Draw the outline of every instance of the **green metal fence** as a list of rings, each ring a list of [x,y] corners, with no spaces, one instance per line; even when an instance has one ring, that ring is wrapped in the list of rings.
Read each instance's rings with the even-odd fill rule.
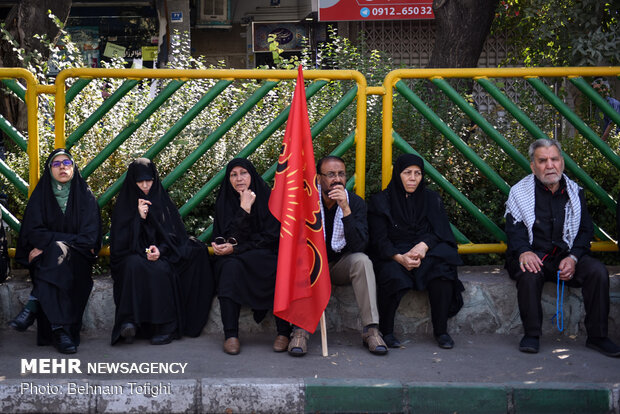
[[[530,172],[529,161],[517,148],[513,137],[502,136],[501,130],[452,83],[456,79],[473,81],[524,130],[518,139],[528,141],[551,136],[550,132],[536,122],[508,92],[503,80],[518,79],[525,83],[557,113],[559,122],[567,123],[592,146],[592,151],[605,160],[604,168],[620,169],[620,158],[571,108],[548,84],[550,79],[568,80],[582,96],[619,125],[620,117],[590,85],[589,79],[595,76],[620,77],[620,67],[608,68],[414,69],[392,71],[387,75],[382,86],[368,86],[363,75],[356,71],[305,70],[307,100],[312,100],[324,88],[335,83],[346,85],[336,103],[313,122],[312,135],[315,140],[334,122],[351,126],[338,131],[338,145],[332,147],[331,154],[342,155],[355,151],[355,174],[346,185],[364,198],[366,190],[367,150],[367,103],[370,95],[382,95],[382,187],[390,180],[394,147],[401,152],[418,153],[426,157],[426,175],[477,222],[488,240],[472,243],[471,238],[452,225],[461,253],[502,253],[505,249],[506,238],[500,221],[490,218],[485,205],[477,206],[469,198],[459,182],[451,182],[441,172],[444,166],[407,137],[403,138],[394,127],[394,103],[396,97],[420,116],[494,186],[500,197],[506,198],[512,182],[485,162],[484,156],[475,153],[463,132],[454,129],[428,97],[439,95],[504,152],[505,162],[515,163],[526,175]],[[0,116],[0,128],[29,158],[29,178],[23,179],[0,159],[0,174],[25,198],[38,182],[40,167],[39,118],[39,94],[54,100],[54,147],[67,147],[79,151],[84,139],[108,117],[116,117],[133,90],[145,87],[144,80],[157,80],[163,83],[120,130],[97,143],[101,147],[95,156],[83,163],[82,174],[85,178],[97,179],[113,159],[142,156],[153,159],[182,138],[200,116],[211,109],[229,88],[241,82],[256,85],[248,99],[218,121],[217,127],[205,132],[197,146],[176,161],[174,167],[161,179],[165,188],[172,189],[202,161],[209,158],[218,144],[256,108],[264,105],[278,85],[296,80],[297,70],[183,70],[89,69],[61,70],[53,85],[40,85],[30,73],[22,69],[0,69],[3,84],[28,106],[28,139]],[[188,84],[205,80],[213,81],[198,99],[187,103],[188,109],[175,115],[162,133],[139,153],[125,154],[125,146],[153,116],[166,111],[166,103]],[[80,125],[71,125],[67,131],[67,110],[87,94],[92,81],[117,80],[118,85]],[[234,156],[247,157],[259,150],[275,135],[282,132],[290,110],[285,104],[279,113],[270,114],[264,128],[254,131]],[[564,153],[567,172],[609,211],[615,211],[616,202],[606,189],[589,176],[568,154]],[[224,170],[218,169],[211,176],[199,177],[197,186],[178,208],[182,216],[186,217],[196,210],[224,179]],[[597,228],[592,250],[605,251],[616,250],[616,245],[611,239],[612,229]],[[120,188],[124,175],[119,175],[97,194],[100,207],[108,206]],[[3,218],[16,231],[20,221],[1,205]],[[204,217],[205,227],[196,235],[203,241],[210,237],[209,218]],[[412,87],[411,81],[422,82],[431,94],[420,93]],[[263,178],[271,180],[275,172],[275,163],[264,169]],[[343,114],[353,105],[355,119],[342,123]],[[117,170],[125,169],[116,163]]]
[[[384,82],[383,111],[382,186],[386,186],[391,176],[393,145],[403,152],[418,153],[415,149],[393,129],[394,103],[394,91],[398,93],[460,153],[507,198],[512,183],[508,184],[499,172],[490,167],[465,141],[462,133],[457,132],[417,94],[406,83],[412,80],[426,81],[425,98],[439,93],[466,117],[503,151],[507,162],[513,162],[523,170],[523,175],[531,173],[529,160],[516,149],[512,142],[501,134],[468,99],[451,85],[448,79],[470,80],[475,82],[526,131],[516,139],[529,143],[537,138],[550,138],[497,84],[504,84],[506,79],[524,79],[549,106],[553,107],[562,120],[571,124],[580,136],[585,138],[599,154],[609,162],[609,167],[601,162],[600,168],[620,169],[620,157],[545,83],[546,79],[568,79],[588,99],[616,123],[620,122],[620,116],[590,85],[584,78],[599,76],[620,77],[620,67],[607,68],[543,68],[477,69],[448,69],[396,70],[387,75]],[[484,209],[474,205],[459,191],[433,168],[434,159],[427,159],[427,172],[432,180],[458,202],[482,227],[496,242],[472,244],[459,230],[454,229],[459,243],[459,253],[500,253],[505,251],[506,236],[501,228],[484,214]],[[598,184],[563,151],[567,172],[600,201],[609,210],[615,214],[616,202],[610,194]],[[599,251],[612,251],[618,249],[609,235],[615,233],[614,229],[604,230],[595,225],[595,238],[592,248]]]

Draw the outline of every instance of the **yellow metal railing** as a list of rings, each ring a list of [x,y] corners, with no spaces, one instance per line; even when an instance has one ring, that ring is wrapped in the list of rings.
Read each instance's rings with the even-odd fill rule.
[[[620,67],[600,67],[595,68],[518,68],[496,69],[401,69],[390,72],[385,78],[382,86],[368,86],[365,78],[360,72],[345,70],[308,70],[303,72],[306,80],[353,81],[356,85],[356,115],[354,136],[355,154],[355,192],[365,198],[366,184],[366,166],[367,100],[370,95],[382,96],[383,109],[382,116],[382,187],[386,186],[391,176],[393,147],[395,142],[405,145],[392,128],[395,92],[406,93],[406,86],[400,81],[410,79],[426,79],[447,93],[451,92],[443,81],[452,78],[468,78],[480,83],[493,78],[520,78],[532,82],[541,77],[564,77],[574,81],[583,77],[606,76],[620,76]],[[55,127],[55,148],[64,147],[66,143],[65,123],[66,119],[67,83],[76,79],[116,78],[137,80],[146,79],[168,79],[185,81],[195,79],[242,80],[258,80],[271,81],[296,79],[297,70],[232,70],[118,69],[94,69],[88,68],[63,70],[57,75],[54,85],[40,85],[31,73],[22,68],[11,69],[0,69],[0,78],[24,79],[26,84],[25,100],[28,110],[28,119],[29,195],[40,177],[40,156],[38,122],[38,95],[43,94],[53,95],[55,100],[54,129]],[[499,243],[460,243],[459,253],[503,253],[507,245],[501,240]],[[600,139],[596,140],[577,127],[615,166],[620,165],[618,156]],[[591,246],[594,251],[614,251],[618,248],[613,241],[594,241]],[[505,190],[506,184],[499,180],[497,185]],[[608,196],[607,205],[616,202]]]
[[[64,70],[60,72],[55,81],[56,110],[55,115],[55,147],[63,147],[65,142],[65,107],[66,81],[70,78],[112,78],[145,79],[231,79],[294,80],[297,76],[297,70],[226,70],[222,69],[202,70],[158,69],[112,69],[83,68]],[[303,74],[305,80],[350,80],[357,83],[357,109],[355,139],[356,152],[355,163],[355,192],[362,197],[365,197],[366,132],[367,86],[365,77],[359,71],[345,70],[305,70]]]

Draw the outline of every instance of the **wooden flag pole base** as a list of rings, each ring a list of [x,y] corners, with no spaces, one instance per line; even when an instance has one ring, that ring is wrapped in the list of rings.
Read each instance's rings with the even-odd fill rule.
[[[325,312],[324,311],[320,319],[321,338],[322,348],[322,356],[327,358],[328,354],[327,338],[326,327],[325,316]]]

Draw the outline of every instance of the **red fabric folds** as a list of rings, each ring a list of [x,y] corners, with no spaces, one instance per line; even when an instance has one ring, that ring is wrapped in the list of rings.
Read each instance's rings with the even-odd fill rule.
[[[274,186],[269,202],[270,211],[281,223],[276,286],[274,300],[274,314],[283,319],[312,333],[316,330],[317,325],[331,295],[331,284],[321,217],[311,134],[307,109],[302,68],[299,65],[298,76],[277,169]]]

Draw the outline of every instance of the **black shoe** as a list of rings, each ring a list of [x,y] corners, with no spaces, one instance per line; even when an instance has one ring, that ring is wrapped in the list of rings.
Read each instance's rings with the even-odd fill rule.
[[[539,353],[539,337],[524,335],[520,342],[519,347],[519,351],[526,353]]]
[[[23,308],[20,312],[14,319],[9,322],[9,326],[18,331],[24,331],[33,324],[36,318],[36,313],[32,311],[27,308]]]
[[[67,354],[72,354],[77,352],[77,348],[73,341],[65,331],[63,328],[53,330],[53,334],[54,344],[57,349],[60,353]]]
[[[451,338],[449,334],[445,333],[440,335],[435,336],[435,338],[440,348],[447,349],[452,349],[454,346],[454,342],[452,338]]]
[[[173,335],[171,334],[163,334],[159,335],[156,335],[152,337],[150,341],[152,345],[160,345],[169,344],[173,339]]]
[[[136,335],[136,328],[134,324],[130,322],[129,322],[122,324],[120,330],[120,335],[124,340],[125,343],[129,344],[133,343],[135,335]]]
[[[394,333],[389,333],[391,334],[384,335],[383,338],[384,341],[389,348],[400,348],[402,345],[398,339],[392,334]]]
[[[598,338],[592,337],[588,337],[586,341],[586,346],[599,352],[607,356],[612,357],[620,357],[620,347],[613,342],[607,337]]]

